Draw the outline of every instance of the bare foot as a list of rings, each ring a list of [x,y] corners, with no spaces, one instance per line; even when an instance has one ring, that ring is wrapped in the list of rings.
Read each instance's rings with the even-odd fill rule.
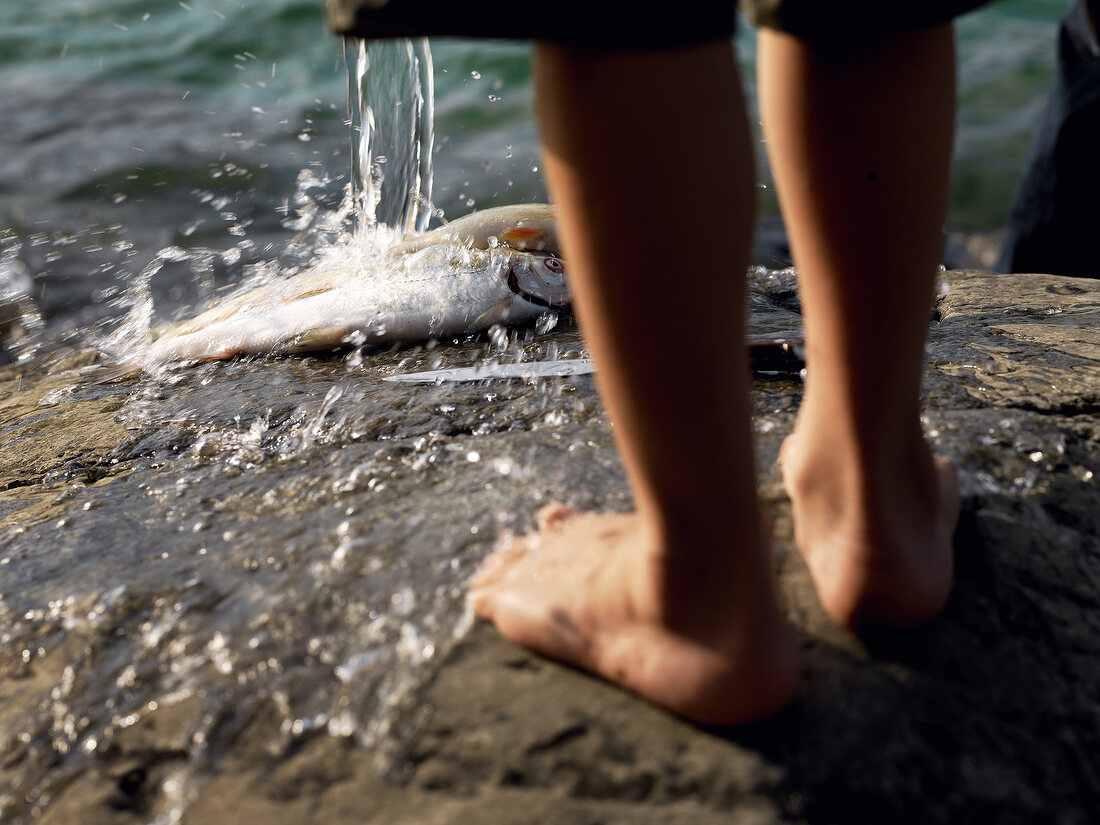
[[[505,541],[488,557],[472,582],[470,597],[476,614],[494,623],[505,637],[539,653],[589,670],[687,718],[708,724],[740,724],[768,716],[790,701],[798,679],[794,637],[778,610],[768,574],[747,576],[762,581],[738,582],[704,575],[681,578],[685,585],[678,589],[649,552],[634,514],[579,514],[559,504],[540,510],[538,533]],[[730,543],[730,536],[715,536],[715,542]]]
[[[874,627],[911,628],[932,619],[942,610],[950,591],[953,574],[952,536],[960,513],[956,469],[948,459],[934,459],[923,439],[913,448],[904,473],[874,479],[869,472],[853,473],[844,463],[854,452],[833,446],[803,444],[798,430],[783,445],[779,461],[792,509],[796,542],[812,574],[822,607],[839,624],[857,631]]]

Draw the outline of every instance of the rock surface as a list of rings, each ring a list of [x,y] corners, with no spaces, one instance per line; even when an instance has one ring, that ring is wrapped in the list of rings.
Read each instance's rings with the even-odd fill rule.
[[[60,621],[32,623],[33,610],[48,611],[50,584],[77,549],[52,560],[41,546],[44,525],[70,519],[74,500],[97,514],[99,527],[81,534],[83,551],[109,559],[134,499],[102,493],[172,461],[121,409],[132,400],[117,390],[72,390],[81,362],[73,359],[46,374],[8,365],[0,374],[0,642],[0,820],[49,824],[118,825],[155,821],[427,825],[435,823],[833,823],[1090,823],[1100,807],[1100,293],[1100,281],[955,270],[945,273],[930,337],[925,426],[939,449],[957,459],[965,501],[956,540],[957,581],[943,616],[919,632],[863,642],[829,624],[791,541],[789,511],[773,466],[779,444],[792,425],[801,385],[785,377],[759,378],[755,404],[764,496],[776,526],[779,581],[788,611],[802,638],[803,678],[796,700],[776,718],[742,729],[699,729],[592,678],[511,647],[480,623],[445,646],[392,718],[387,753],[325,728],[275,736],[282,719],[277,690],[223,737],[216,761],[198,760],[197,719],[206,711],[198,694],[161,700],[98,743],[67,736],[64,707],[79,707],[73,687],[125,638],[132,618],[125,607],[103,609],[94,645]],[[613,493],[586,503],[623,507],[623,485],[591,383],[581,381],[567,391],[578,398],[568,419],[545,431],[518,415],[489,434],[460,427],[446,436],[463,450],[501,438],[537,457],[581,443],[573,462]],[[487,486],[482,466],[466,451],[437,495]],[[465,522],[442,525],[440,536],[486,522],[487,499],[473,492]],[[55,714],[42,745],[23,723],[46,709]],[[575,478],[515,480],[553,496]],[[233,579],[210,585],[218,598],[194,609],[210,611],[235,594]],[[484,536],[454,552],[472,565],[492,543]],[[301,573],[291,559],[265,582]],[[519,505],[521,528],[540,501]],[[201,433],[191,433],[191,454],[202,456]],[[276,651],[283,668],[299,653]],[[381,422],[365,439],[389,437]],[[242,472],[227,484],[248,485],[251,475]],[[274,548],[248,549],[259,560]]]

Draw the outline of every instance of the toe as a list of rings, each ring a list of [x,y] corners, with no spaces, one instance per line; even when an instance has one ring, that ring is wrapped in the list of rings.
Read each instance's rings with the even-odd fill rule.
[[[539,531],[548,530],[560,526],[578,515],[578,511],[561,502],[553,502],[542,507],[536,514],[536,524]]]
[[[490,553],[483,560],[471,580],[471,587],[481,587],[491,585],[506,576],[518,562],[527,556],[531,550],[532,540],[531,536],[516,537],[505,534]]]

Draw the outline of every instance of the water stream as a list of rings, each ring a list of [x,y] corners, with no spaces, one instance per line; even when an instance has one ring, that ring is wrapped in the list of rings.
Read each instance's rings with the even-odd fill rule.
[[[348,38],[344,45],[349,81],[349,108],[351,128],[352,192],[357,218],[361,225],[370,226],[379,223],[392,228],[403,236],[419,234],[426,230],[432,216],[431,195],[433,177],[432,160],[434,145],[434,81],[431,54],[427,39],[370,41]]]

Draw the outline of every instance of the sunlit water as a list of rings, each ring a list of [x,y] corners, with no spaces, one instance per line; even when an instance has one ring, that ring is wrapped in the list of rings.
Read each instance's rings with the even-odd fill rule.
[[[142,729],[156,721],[168,765],[152,822],[174,822],[201,788],[201,778],[251,733],[273,761],[313,734],[346,737],[376,752],[385,770],[419,716],[415,693],[468,621],[462,585],[500,532],[524,529],[538,505],[557,498],[582,508],[624,508],[629,496],[590,377],[409,387],[383,381],[395,373],[497,362],[581,357],[584,347],[574,327],[505,329],[397,350],[349,349],[327,358],[246,359],[157,372],[119,384],[95,384],[100,368],[67,364],[73,350],[96,344],[117,351],[147,344],[153,326],[193,314],[233,292],[292,278],[335,252],[348,270],[369,271],[371,257],[405,230],[422,231],[439,206],[450,218],[483,206],[545,199],[535,154],[526,46],[441,43],[432,62],[423,43],[373,56],[350,51],[351,85],[379,91],[370,110],[344,112],[345,65],[337,43],[325,38],[315,4],[285,0],[258,8],[210,0],[186,4],[52,4],[48,10],[10,3],[0,14],[0,105],[13,116],[0,141],[0,320],[9,354],[32,369],[56,368],[39,402],[42,416],[94,399],[115,399],[124,436],[96,465],[65,464],[47,478],[68,513],[60,519],[12,523],[0,541],[0,574],[19,565],[19,585],[3,579],[0,621],[3,663],[41,681],[37,710],[0,728],[0,749],[16,760],[11,789],[0,793],[0,820],[29,821],[99,757],[139,746]],[[964,113],[961,152],[994,157],[988,191],[1005,189],[1003,168],[1017,163],[1050,68],[1046,52],[1061,3],[1005,3],[984,18],[1017,35],[1012,48],[979,37],[980,22],[963,22],[963,98],[1004,84],[1021,97],[1014,108]],[[759,270],[753,276],[751,333],[779,337],[797,335],[799,324],[792,274]],[[1018,434],[1022,484],[1031,483],[1036,447]],[[797,383],[797,367],[779,365],[772,378]],[[989,153],[983,129],[1014,149]],[[354,214],[367,215],[360,228],[389,235],[352,234]],[[385,88],[420,107],[395,108]],[[405,73],[369,74],[371,68],[404,66]],[[956,197],[956,210],[970,210],[968,194]],[[347,159],[349,119],[354,165]]]

